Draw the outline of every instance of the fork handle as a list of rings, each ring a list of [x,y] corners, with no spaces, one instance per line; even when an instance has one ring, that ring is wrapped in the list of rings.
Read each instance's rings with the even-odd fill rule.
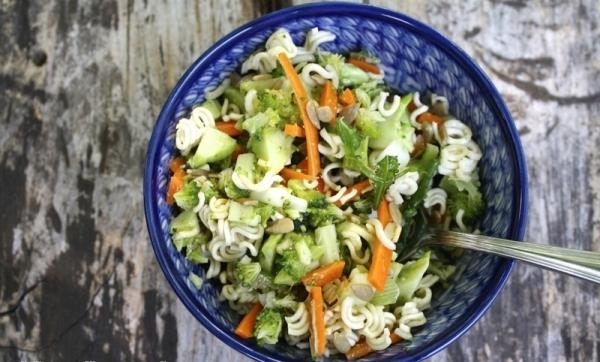
[[[436,239],[439,244],[447,245],[490,253],[519,260],[551,270],[557,271],[587,280],[600,283],[600,252],[585,251],[531,243],[527,242],[520,242],[487,236],[448,231],[438,231]]]

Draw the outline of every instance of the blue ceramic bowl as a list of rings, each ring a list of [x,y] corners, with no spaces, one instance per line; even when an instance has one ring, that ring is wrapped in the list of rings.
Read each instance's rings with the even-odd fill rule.
[[[174,127],[177,120],[187,115],[193,106],[203,101],[204,90],[219,85],[252,52],[262,45],[270,34],[279,27],[284,27],[291,33],[296,43],[300,43],[305,33],[314,26],[337,34],[336,40],[323,46],[326,50],[344,53],[364,48],[379,56],[389,84],[401,91],[431,91],[448,97],[452,113],[469,125],[484,153],[480,168],[483,191],[487,207],[481,230],[486,234],[514,239],[522,239],[526,222],[527,179],[525,163],[519,137],[507,108],[498,92],[484,73],[461,49],[433,29],[404,15],[374,7],[352,4],[328,3],[289,8],[256,19],[224,37],[193,63],[172,91],[161,112],[152,134],[148,149],[144,179],[144,196],[146,220],[156,257],[167,279],[180,299],[194,316],[212,333],[232,348],[259,361],[310,360],[309,352],[285,345],[259,347],[252,341],[246,341],[236,337],[233,330],[240,317],[226,306],[218,302],[218,285],[214,282],[205,283],[198,291],[187,278],[191,271],[203,277],[203,270],[185,260],[172,244],[168,230],[172,211],[165,201],[169,162],[174,154]],[[485,313],[504,285],[512,268],[512,261],[478,253],[467,253],[459,260],[459,270],[447,291],[436,299],[427,315],[428,323],[415,334],[413,341],[400,344],[366,357],[364,361],[423,360],[441,350],[464,333]],[[343,356],[334,356],[332,360],[344,360]]]

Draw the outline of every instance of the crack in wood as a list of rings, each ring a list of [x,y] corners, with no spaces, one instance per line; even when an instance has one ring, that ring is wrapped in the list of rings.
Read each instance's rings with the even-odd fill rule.
[[[6,310],[2,311],[0,311],[0,317],[4,317],[14,313],[16,312],[27,295],[37,288],[41,281],[38,281],[31,286],[26,289],[21,294],[17,300],[16,303],[11,306]]]
[[[80,315],[55,337],[45,345],[34,348],[26,348],[15,345],[0,345],[0,349],[15,349],[19,351],[27,352],[32,353],[38,353],[48,349],[59,342],[68,332],[74,328],[83,321],[88,314],[91,309],[94,305],[94,301],[99,294],[108,284],[115,274],[115,271],[112,271],[106,278],[103,282],[91,296],[85,309]],[[34,287],[40,284],[40,281],[34,285]]]

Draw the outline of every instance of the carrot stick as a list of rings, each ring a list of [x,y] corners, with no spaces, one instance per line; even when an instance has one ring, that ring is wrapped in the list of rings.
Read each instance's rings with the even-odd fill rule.
[[[350,191],[355,190],[357,191],[357,195],[361,195],[363,193],[370,187],[371,187],[371,184],[369,179],[365,179],[352,185],[348,187],[348,192],[352,192]]]
[[[215,127],[219,130],[225,133],[230,136],[235,137],[236,137],[242,134],[242,130],[239,130],[236,126],[236,122],[225,122],[221,121],[215,123]]]
[[[373,241],[373,247],[371,264],[368,273],[368,280],[378,291],[383,291],[387,279],[392,257],[392,251],[386,247],[376,238]],[[389,203],[383,197],[377,209],[377,216],[384,228],[387,225],[391,219],[389,211]]]
[[[308,161],[306,158],[304,159],[298,163],[297,168],[301,170],[306,173],[308,169]]]
[[[334,262],[320,267],[307,273],[302,279],[302,283],[306,286],[322,286],[328,283],[341,277],[345,264],[344,260],[339,260]]]
[[[334,117],[332,123],[335,121],[337,112],[337,94],[335,89],[331,80],[327,80],[324,85],[321,93],[320,102],[320,106],[328,106],[331,110]]]
[[[347,360],[354,360],[365,356],[374,351],[368,344],[366,340],[362,339],[352,347],[345,353]],[[395,333],[391,333],[390,338],[393,345],[401,341],[401,337]]]
[[[305,137],[305,133],[303,128],[302,127],[295,124],[285,124],[284,131],[284,133],[292,137],[298,137],[303,138]]]
[[[371,187],[371,184],[368,178],[352,185],[348,187],[346,193],[345,191],[345,195],[347,195],[353,192],[353,190],[356,190],[355,197],[358,196],[362,195],[365,191],[366,190]],[[336,203],[337,206],[342,206],[342,204],[340,200],[339,199]]]
[[[320,158],[318,147],[319,135],[317,130],[310,120],[307,113],[306,106],[308,99],[308,95],[303,85],[290,60],[284,52],[280,52],[278,55],[278,59],[284,71],[292,86],[297,104],[298,104],[303,125],[306,137],[308,166],[308,175],[315,177],[321,172]]]
[[[380,68],[376,65],[357,58],[349,58],[348,63],[352,64],[366,72],[377,74],[381,74]]]
[[[356,99],[352,91],[348,88],[346,88],[342,93],[339,98],[340,103],[341,103],[345,106],[356,104]]]
[[[310,315],[311,319],[310,330],[310,341],[311,353],[313,357],[319,357],[324,355],[326,343],[324,313],[324,305],[322,292],[322,288],[319,286],[311,287],[310,294]]]
[[[182,167],[186,161],[181,157],[175,157],[169,165],[169,169],[174,174],[170,177],[166,197],[166,201],[168,205],[173,205],[175,201],[174,198],[174,194],[178,192],[182,187],[184,183],[184,179],[186,174]]]
[[[242,319],[238,325],[235,330],[235,334],[242,338],[247,339],[253,337],[254,328],[257,318],[262,309],[262,305],[257,302],[252,307]]]
[[[284,167],[280,172],[280,176],[284,178],[287,181],[291,179],[309,180],[313,180],[316,178],[314,177],[306,174],[292,169],[290,168]]]
[[[425,112],[417,116],[417,121],[421,123],[435,123],[440,124],[444,122],[443,118],[430,112]]]
[[[177,157],[176,157],[170,162],[169,167],[170,171],[174,173],[175,173],[181,170],[183,165],[185,164],[185,161],[183,157],[179,156]]]

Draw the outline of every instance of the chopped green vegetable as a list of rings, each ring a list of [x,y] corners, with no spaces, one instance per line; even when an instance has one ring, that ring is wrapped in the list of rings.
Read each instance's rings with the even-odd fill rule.
[[[417,289],[419,283],[429,266],[430,256],[431,252],[427,251],[418,260],[406,263],[402,268],[396,280],[399,290],[399,294],[398,301],[402,304],[410,300]]]
[[[463,181],[452,177],[445,176],[440,183],[440,187],[447,192],[447,205],[449,213],[454,217],[462,209],[464,213],[462,219],[463,223],[469,225],[473,225],[477,223],[483,214],[485,207],[482,195],[477,186],[472,182]]]
[[[193,208],[197,205],[199,201],[198,194],[200,191],[200,187],[190,178],[186,178],[184,184],[180,190],[173,195],[176,203],[180,208],[184,210],[188,210]]]
[[[257,317],[254,329],[254,337],[256,338],[259,345],[268,344],[275,344],[278,342],[283,326],[283,316],[279,311],[273,308],[263,308]]]

